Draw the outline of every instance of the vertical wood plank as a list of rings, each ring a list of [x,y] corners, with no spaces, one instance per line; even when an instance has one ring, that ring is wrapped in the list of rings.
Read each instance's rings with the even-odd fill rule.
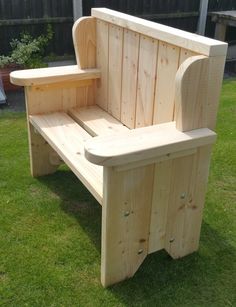
[[[204,205],[210,161],[211,151],[211,145],[198,148],[197,154],[186,157],[173,160],[172,179],[172,192],[170,198],[168,209],[168,216],[166,234],[165,248],[172,258],[180,258],[197,250],[199,245],[200,232],[202,220],[202,214]]]
[[[165,248],[170,255],[174,258],[178,258],[184,256],[185,244],[185,234],[186,213],[186,209],[189,203],[192,202],[193,196],[191,192],[193,181],[193,171],[196,158],[194,154],[183,158],[174,159],[172,168],[170,196],[168,210],[166,230]]]
[[[190,198],[186,211],[184,229],[184,241],[185,241],[182,245],[182,255],[186,255],[195,251],[198,249],[199,245],[200,234],[202,221],[203,210],[205,201],[205,197],[207,189],[207,185],[209,170],[211,155],[211,150],[213,146],[209,145],[198,148],[196,159],[196,163],[195,178],[193,178],[192,188],[193,198]]]
[[[151,213],[150,230],[149,243],[149,247],[148,254],[159,250],[165,247],[166,226],[169,200],[171,192],[170,187],[171,182],[172,160],[167,160],[169,161],[164,161],[156,164],[155,167],[153,187],[152,208]]]
[[[137,84],[138,61],[139,51],[139,34],[133,31],[125,30],[124,33],[123,63],[122,82],[122,88],[121,111],[121,122],[125,125],[131,129],[135,127],[135,108],[136,104]]]
[[[31,176],[36,177],[46,175],[54,173],[57,169],[58,165],[52,164],[51,159],[51,157],[57,157],[57,154],[43,138],[42,136],[35,131],[33,126],[28,122],[28,135],[29,143],[30,161]],[[60,160],[58,157],[58,161]]]
[[[104,168],[104,195],[102,211],[102,249],[101,278],[103,286],[108,286],[115,283],[133,276],[145,258],[148,252],[148,242],[150,218],[154,166],[152,165],[122,172],[117,172],[110,168]]]
[[[40,113],[41,109],[40,100],[41,96],[41,92],[36,92],[30,88],[25,88],[26,108],[27,114],[28,136],[29,143],[30,163],[31,175],[34,177],[50,174],[55,172],[58,166],[59,165],[52,164],[50,160],[51,156],[58,156],[55,152],[50,146],[43,138],[41,135],[36,132],[34,128],[29,121],[28,116],[32,114],[36,114]]]
[[[180,52],[179,63],[179,67],[187,58],[197,55],[196,53],[192,51],[187,49],[181,48]]]
[[[108,90],[108,112],[120,121],[121,111],[121,102],[122,80],[122,72],[123,50],[123,28],[110,24],[109,27],[109,70],[108,75],[109,79]]]
[[[159,42],[158,60],[157,67],[157,77],[155,94],[153,123],[158,124],[171,121],[173,120],[174,110],[174,100],[175,82],[175,78],[176,74],[179,64],[180,48],[163,42]]]
[[[76,88],[76,106],[81,107],[83,107],[93,105],[95,104],[95,83],[94,83],[90,86]]]
[[[100,20],[97,20],[96,30],[97,42],[96,63],[97,69],[98,67],[101,71],[101,77],[97,82],[96,104],[97,104],[103,109],[107,111],[108,105],[108,57],[109,51],[108,47],[109,43],[109,39],[108,32],[109,32],[108,23],[104,22]]]
[[[154,95],[155,85],[156,71],[157,53],[158,45],[158,41],[145,36],[141,36],[140,39],[139,62],[138,77],[138,81],[136,113],[136,120],[135,127],[140,127],[147,126],[152,124],[153,114]]]
[[[72,108],[76,106],[76,88],[63,88],[62,91],[62,98],[63,110],[66,110]]]

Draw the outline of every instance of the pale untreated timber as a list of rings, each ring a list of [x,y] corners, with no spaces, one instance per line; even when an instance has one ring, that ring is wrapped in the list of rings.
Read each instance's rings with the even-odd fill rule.
[[[213,57],[209,58],[208,82],[207,95],[207,127],[210,129],[214,130],[216,125],[217,113],[219,103],[223,77],[226,57],[224,56],[221,56],[217,57]]]
[[[124,32],[123,62],[122,73],[122,87],[121,110],[121,122],[125,124],[128,128],[135,128],[136,99],[137,95],[138,61],[139,63],[139,51],[140,37],[138,33],[132,31],[126,30]]]
[[[54,173],[57,170],[58,164],[53,163],[51,159],[52,155],[56,155],[56,153],[40,134],[35,131],[33,126],[31,125],[33,124],[28,123],[28,136],[30,148],[30,161],[31,175],[34,177],[42,176]]]
[[[88,106],[90,107],[78,108],[70,109],[69,111],[69,115],[85,129],[89,134],[93,136],[104,135],[112,135],[116,133],[130,130],[126,127],[120,122],[99,107],[97,106]]]
[[[123,28],[112,25],[109,25],[109,49],[108,54],[109,58],[108,81],[108,111],[111,115],[120,120],[121,114],[121,102],[122,80],[122,72],[123,50]]]
[[[148,254],[162,249],[165,247],[166,231],[167,218],[168,208],[170,195],[171,193],[170,188],[171,178],[172,164],[172,160],[173,159],[161,162],[155,164],[154,179],[153,185],[152,202],[151,217],[150,224],[149,245]]]
[[[91,79],[86,79],[84,80],[66,81],[59,82],[46,84],[41,84],[32,86],[30,87],[36,89],[34,90],[46,91],[54,89],[69,89],[83,87],[91,87],[93,84],[93,80]]]
[[[104,287],[108,286],[133,276],[145,258],[148,253],[148,244],[150,217],[152,198],[152,190],[154,165],[147,166],[123,172],[117,172],[110,168],[104,167],[104,195],[102,215],[102,236],[101,269],[101,280]]]
[[[84,155],[84,142],[92,137],[88,133],[71,119],[67,114],[58,112],[49,114],[29,116],[30,123],[36,128],[43,137],[60,156],[75,174],[88,189],[98,201],[102,205],[103,170],[102,167],[97,166],[87,161]]]
[[[176,116],[176,128],[182,131],[187,131],[198,128],[207,127],[207,97],[208,79],[209,59],[204,56],[195,56],[189,58],[181,64],[176,75],[175,92]]]
[[[164,42],[159,42],[158,58],[157,67],[157,72],[155,96],[153,116],[153,124],[158,124],[172,121],[174,114],[174,98],[175,81],[176,73],[178,69],[180,52],[180,48],[173,45],[167,44]]]
[[[93,103],[93,100],[88,90],[89,88],[91,92],[91,86],[86,82],[92,80],[82,80],[82,81],[78,81],[70,86],[66,84],[63,87],[63,82],[59,85],[58,83],[46,85],[30,86],[26,87],[25,94],[26,92],[26,102],[27,110],[28,114],[32,115],[53,112],[62,111],[66,111],[71,108],[77,107],[81,107],[89,105]],[[81,82],[83,83],[83,87],[78,86]],[[71,86],[74,85],[75,87]]]
[[[188,156],[188,155],[196,153],[197,149],[195,148],[190,149],[171,153],[170,153],[160,156],[148,159],[144,159],[136,162],[131,162],[116,166],[112,167],[117,171],[122,171],[134,169],[140,167],[158,163],[163,162],[168,160],[172,160],[176,158],[181,157]]]
[[[110,166],[121,165],[127,163],[158,157],[175,152],[186,150],[213,143],[216,138],[216,134],[212,131],[206,128],[198,129],[186,132],[185,133],[180,131],[175,128],[175,122],[157,125],[127,131],[107,136],[99,136],[87,141],[85,144],[85,155],[88,160],[96,164]]]
[[[186,158],[181,158],[173,160],[172,164],[170,193],[166,227],[165,248],[172,258],[176,259],[187,255],[197,250],[199,245],[199,241],[203,210],[209,169],[211,152],[211,145],[199,147],[197,153]]]
[[[96,104],[98,104],[102,109],[107,110],[108,108],[108,69],[109,65],[108,61],[109,57],[109,24],[100,20],[97,20],[96,27],[97,46],[96,51],[96,65],[101,71],[101,77],[97,82],[97,87]]]
[[[77,65],[71,65],[69,66],[54,67],[46,68],[29,69],[23,70],[15,71],[10,74],[10,78],[12,83],[17,85],[24,86],[32,86],[36,85],[49,84],[59,82],[65,82],[82,80],[91,79],[96,79],[100,78],[100,69],[79,69]]]
[[[92,16],[105,21],[128,29],[151,37],[168,43],[173,44],[182,48],[190,49],[195,52],[205,55],[209,56],[226,55],[227,49],[227,44],[219,41],[207,38],[208,37],[201,36],[174,28],[132,16],[105,8],[92,8]]]
[[[158,45],[158,41],[142,35],[140,36],[139,57],[138,72],[137,93],[136,108],[135,127],[138,128],[148,126],[152,124],[153,116],[153,109],[154,97],[156,74],[156,68]]]
[[[93,68],[97,67],[96,66],[96,22],[95,18],[91,17],[81,17],[81,18],[77,20],[74,24],[72,31],[73,36],[73,40],[75,51],[77,64],[80,69]]]

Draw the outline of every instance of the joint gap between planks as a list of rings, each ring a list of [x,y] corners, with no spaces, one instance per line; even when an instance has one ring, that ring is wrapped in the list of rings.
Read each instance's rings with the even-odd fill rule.
[[[155,109],[155,105],[157,90],[156,91],[157,87],[157,84],[158,80],[157,82],[158,75],[157,77],[158,65],[158,58],[159,52],[161,41],[157,40],[158,45],[156,59],[157,57],[156,62],[155,77],[154,92],[153,99],[153,103],[152,118],[152,125],[154,125],[154,119],[155,113],[154,115]]]
[[[151,121],[153,126],[154,113],[155,105],[156,86],[157,78],[157,70],[158,60],[160,44],[160,41],[156,39],[152,38],[152,42],[155,44],[157,44],[157,52],[155,58],[156,61],[155,66],[154,84],[153,90],[152,101],[152,119]]]
[[[134,124],[133,128],[135,129],[136,125],[136,119],[137,107],[137,103],[138,87],[138,82],[139,72],[138,74],[139,70],[139,66],[140,50],[140,45],[141,37],[140,33],[137,32],[138,38],[139,36],[138,49],[138,53],[137,66],[137,70],[136,85],[135,101],[134,116]]]
[[[123,67],[124,57],[123,59],[124,51],[124,29],[122,26],[119,30],[121,29],[122,33],[122,53],[121,58],[122,56],[121,67],[121,71],[120,75],[121,79],[121,86],[120,93],[119,102],[120,106],[119,115],[119,120],[121,120],[122,112],[122,94],[123,84],[122,80],[123,74]]]

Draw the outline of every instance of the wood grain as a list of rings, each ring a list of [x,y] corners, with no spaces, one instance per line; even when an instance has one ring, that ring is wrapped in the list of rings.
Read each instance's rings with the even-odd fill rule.
[[[68,66],[64,66],[44,68],[30,69],[20,70],[11,72],[10,77],[12,83],[17,85],[24,86],[30,86],[47,84],[62,82],[72,82],[82,80],[92,79],[96,79],[100,78],[100,70],[96,69],[97,68],[91,69],[80,69],[75,65]]]
[[[130,128],[135,128],[136,99],[137,93],[137,78],[138,72],[139,50],[139,34],[125,29],[124,34],[124,42],[123,57],[122,80],[122,87],[121,110],[121,122]]]
[[[108,89],[108,112],[117,119],[120,120],[121,112],[121,102],[122,80],[122,72],[123,50],[123,28],[112,25],[109,25],[109,70],[108,74],[109,78]]]
[[[94,17],[82,17],[75,22],[72,31],[73,40],[76,57],[77,64],[80,69],[91,68],[95,68],[96,66],[96,21]]]
[[[152,200],[153,166],[148,166],[124,172],[116,172],[110,168],[104,168],[104,200],[102,214],[102,243],[101,280],[104,287],[108,286],[133,276],[145,258],[148,252],[148,243],[151,205]]]
[[[140,39],[139,62],[138,75],[138,87],[137,92],[136,113],[135,126],[136,128],[148,126],[152,124],[153,116],[154,92],[155,86],[156,70],[157,52],[158,42],[155,40],[145,36],[141,36]]]
[[[179,47],[192,50],[192,51],[209,56],[226,55],[227,47],[225,43],[192,33],[184,31],[153,22],[143,19],[112,10],[104,8],[92,8],[92,16],[102,20],[131,30],[158,40],[165,41],[166,43],[173,44]]]
[[[91,107],[78,108],[74,108],[69,110],[69,115],[82,127],[92,136],[113,135],[114,133],[118,133],[123,131],[127,131],[130,130],[126,127],[120,122],[97,106],[89,106]]]
[[[216,136],[214,132],[206,128],[193,130],[186,133],[180,131],[175,128],[175,124],[171,122],[172,123],[167,123],[148,127],[121,132],[111,135],[101,136],[88,140],[85,145],[85,155],[88,160],[98,165],[115,166],[148,159],[160,157],[180,151],[187,150],[214,143]]]
[[[96,104],[98,104],[102,109],[107,110],[108,106],[108,69],[109,47],[109,28],[108,23],[104,22],[100,20],[97,20],[96,25],[97,48],[96,51],[96,65],[101,71],[101,77],[97,82],[97,87]]]
[[[187,131],[198,128],[207,127],[207,97],[208,79],[209,59],[204,56],[196,56],[192,57],[183,62],[178,71],[176,76],[175,91],[176,113],[176,129],[183,131]]]
[[[157,67],[157,78],[156,85],[154,106],[153,123],[158,124],[171,121],[173,120],[174,112],[174,101],[175,81],[176,73],[178,69],[179,61],[180,48],[173,45],[167,44],[163,42],[159,42],[158,60]]]
[[[84,142],[92,137],[88,133],[71,119],[67,114],[58,112],[45,115],[34,115],[29,116],[30,123],[36,128],[43,137],[65,162],[71,169],[97,200],[102,205],[102,194],[103,180],[102,176],[103,172],[102,168],[95,165],[86,160],[84,156]]]

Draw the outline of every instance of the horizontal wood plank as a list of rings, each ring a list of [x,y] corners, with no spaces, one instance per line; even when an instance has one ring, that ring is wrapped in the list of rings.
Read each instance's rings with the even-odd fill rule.
[[[40,115],[29,116],[30,122],[58,154],[93,195],[97,199],[100,204],[102,204],[103,168],[89,162],[84,156],[84,142],[92,137],[72,119],[67,114],[60,112],[55,113]]]
[[[186,132],[182,132],[176,129],[175,122],[168,123],[141,128],[106,136],[99,136],[89,140],[85,144],[85,155],[88,160],[96,164],[107,166],[113,166],[120,165],[161,156],[168,155],[175,152],[187,150],[213,143],[216,138],[216,134],[212,131],[206,128],[198,129]]]
[[[104,8],[92,8],[92,16],[105,21],[128,29],[139,33],[183,48],[189,49],[195,52],[205,55],[210,56],[225,55],[227,51],[227,44],[223,42],[215,40],[188,32],[171,27],[167,26],[143,19],[122,13],[112,10]]]
[[[69,115],[92,136],[105,135],[110,135],[119,132],[124,132],[129,130],[128,128],[109,114],[101,109],[100,107],[96,106],[88,106],[90,107],[78,108],[74,108],[69,110]]]
[[[100,69],[84,69],[86,70],[79,69],[77,65],[71,65],[69,66],[65,66],[45,68],[30,69],[15,71],[11,72],[10,77],[12,83],[21,86],[30,86],[46,84],[50,84],[52,83],[84,80],[91,79],[96,79],[100,78]]]

